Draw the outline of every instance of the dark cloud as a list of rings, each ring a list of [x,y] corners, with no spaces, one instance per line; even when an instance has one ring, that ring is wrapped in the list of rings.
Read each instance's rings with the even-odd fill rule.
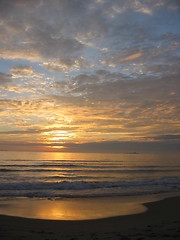
[[[178,102],[179,83],[179,78],[175,78],[172,76],[171,78],[163,77],[158,78],[151,76],[139,76],[139,79],[134,79],[133,76],[127,76],[117,72],[110,72],[106,70],[99,70],[94,74],[90,75],[82,74],[74,78],[68,82],[56,82],[54,86],[59,94],[64,94],[59,98],[63,97],[68,99],[72,99],[72,103],[73,105],[74,99],[78,99],[84,101],[84,99],[95,102],[102,101],[117,104],[124,102],[127,103],[133,103],[142,102],[142,104],[153,102],[164,102],[168,101],[175,104]],[[141,101],[143,98],[143,102]]]
[[[59,128],[48,128],[44,129],[38,128],[30,128],[26,130],[22,130],[6,131],[0,132],[0,135],[16,135],[31,134],[29,135],[33,134],[46,133],[50,133],[56,131],[65,131],[70,129],[73,130],[78,129],[75,127],[63,127]]]
[[[29,1],[14,1],[13,3],[8,1],[2,1],[1,3],[2,7],[1,11],[7,11],[7,15],[5,14],[1,15],[1,19],[2,23],[0,29],[2,36],[0,43],[2,55],[6,58],[13,58],[26,59],[38,61],[55,60],[60,60],[66,64],[67,61],[70,65],[71,62],[78,57],[78,53],[83,49],[83,44],[76,40],[72,34],[68,35],[63,33],[66,23],[63,24],[61,20],[61,15],[65,16],[66,10],[67,9],[73,8],[75,4],[67,4],[68,1],[63,2],[55,1],[52,3],[40,1],[36,5],[36,1]],[[11,18],[6,16],[11,13]],[[41,11],[41,16],[39,15],[39,11]],[[75,5],[79,6],[78,3]]]
[[[155,140],[166,141],[170,140],[169,141],[175,140],[173,141],[175,141],[179,140],[178,141],[180,140],[180,135],[176,134],[178,135],[162,135],[154,137]]]
[[[11,76],[11,74],[7,74],[2,72],[0,72],[0,87],[2,85],[6,85],[12,81]]]
[[[131,154],[149,152],[165,152],[163,153],[172,152],[179,152],[180,147],[180,143],[158,142],[136,142],[130,141],[132,142],[122,141],[113,141],[95,142],[83,143],[79,144],[75,143],[65,143],[57,144],[59,143],[52,144],[46,143],[28,142],[30,143],[20,142],[14,142],[8,141],[10,142],[0,142],[1,149],[2,148],[3,148],[8,145],[8,146],[17,148],[20,147],[25,147],[29,148],[36,147],[55,147],[53,146],[60,147],[64,147],[66,148],[59,150],[62,152],[79,152],[100,153],[127,153]],[[58,151],[58,148],[55,150]]]
[[[103,152],[122,153],[120,152],[127,153],[131,153],[135,152],[139,153],[146,152],[169,152],[173,151],[178,152],[180,148],[180,143],[172,144],[174,143],[170,144],[168,142],[162,143],[163,142],[156,143],[158,142],[132,142],[134,141],[128,142],[125,141],[121,142],[116,141],[114,142],[94,142],[82,144],[66,144],[67,148],[68,146],[67,151],[78,152]]]
[[[152,30],[156,24],[150,25],[152,17],[141,21],[144,15],[152,15],[156,10],[166,7],[171,7],[173,9],[180,7],[176,1],[154,1],[153,3],[150,1],[103,1],[101,4],[95,1],[43,1],[24,1],[20,0],[10,1],[5,1],[1,0],[1,24],[0,28],[1,36],[1,41],[0,43],[2,56],[6,58],[16,58],[33,60],[38,61],[57,61],[71,67],[76,59],[79,59],[84,52],[84,48],[88,51],[92,50],[91,48],[101,47],[114,49],[117,53],[117,47],[127,52],[128,48],[125,48],[125,45],[130,45],[137,49],[140,47],[140,41],[144,41],[148,45],[151,39]],[[134,15],[139,13],[143,14],[140,19]],[[119,56],[122,60],[123,53],[121,52]],[[86,53],[84,56],[87,57]]]

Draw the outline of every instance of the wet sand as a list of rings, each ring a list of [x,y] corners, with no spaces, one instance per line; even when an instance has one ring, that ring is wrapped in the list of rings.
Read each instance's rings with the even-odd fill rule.
[[[0,239],[3,240],[63,240],[79,240],[83,239],[86,240],[91,239],[95,240],[108,239],[116,239],[123,240],[134,239],[138,240],[149,239],[180,239],[180,197],[174,197],[172,198],[168,198],[160,201],[144,204],[149,209],[145,212],[133,215],[124,216],[93,220],[75,221],[51,220],[45,220],[21,218],[20,217],[0,216]]]

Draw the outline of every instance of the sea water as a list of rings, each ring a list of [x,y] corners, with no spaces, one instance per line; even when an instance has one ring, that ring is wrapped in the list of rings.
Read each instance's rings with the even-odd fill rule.
[[[119,196],[132,196],[152,194],[178,192],[180,189],[180,160],[178,155],[166,154],[105,154],[75,153],[45,152],[18,152],[0,151],[0,198],[15,198],[20,197],[48,199],[100,197]]]

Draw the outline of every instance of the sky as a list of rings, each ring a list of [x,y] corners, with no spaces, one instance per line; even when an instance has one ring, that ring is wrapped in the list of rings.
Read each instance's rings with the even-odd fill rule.
[[[35,0],[0,0],[0,150],[43,151],[89,152],[176,151],[180,148],[180,83],[180,0]]]

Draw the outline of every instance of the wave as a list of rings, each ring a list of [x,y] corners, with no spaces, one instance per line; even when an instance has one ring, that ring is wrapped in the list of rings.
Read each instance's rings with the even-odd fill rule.
[[[109,188],[120,188],[146,186],[155,186],[153,185],[160,186],[180,186],[180,178],[163,178],[161,179],[152,180],[138,181],[116,181],[112,182],[106,181],[101,182],[99,181],[70,181],[50,182],[43,182],[39,181],[35,182],[24,182],[4,183],[0,183],[0,190],[41,190],[45,189],[58,190],[78,190],[89,189],[93,189],[104,188],[102,189]]]
[[[137,166],[132,166],[128,167],[120,164],[111,165],[113,164],[97,165],[90,165],[79,163],[81,164],[68,164],[70,163],[62,164],[58,163],[60,164],[44,163],[46,164],[12,164],[1,164],[1,167],[6,168],[43,168],[100,168],[104,169],[109,168],[122,168],[127,169],[125,168],[138,169],[143,169],[141,170],[148,169],[159,169],[157,168],[163,169],[167,169],[165,168],[172,169],[180,169],[180,167],[178,166],[154,166],[156,165],[141,166],[135,165]]]
[[[99,160],[95,159],[74,159],[76,160],[68,159],[58,159],[60,160],[56,159],[57,160],[49,159],[0,159],[0,163],[3,162],[12,162],[14,164],[16,162],[39,162],[46,163],[48,164],[49,162],[58,163],[56,164],[62,163],[66,163],[68,164],[73,162],[74,164],[74,162],[79,163],[116,163],[117,161],[118,160],[102,159]],[[123,164],[123,161],[122,162]]]
[[[79,167],[74,169],[70,168],[65,169],[63,168],[22,168],[0,168],[0,172],[9,172],[13,173],[20,172],[43,172],[49,172],[68,173],[76,173],[80,172],[87,173],[93,172],[94,173],[117,173],[126,174],[131,173],[129,174],[146,173],[155,173],[176,172],[180,171],[180,169],[175,168],[173,169],[132,169],[119,169],[115,168],[115,169],[111,167],[107,168],[101,168],[103,167],[96,168],[87,167],[87,166],[83,168]]]
[[[8,183],[0,183],[0,197],[23,197],[48,198],[52,199],[66,197],[66,198],[79,197],[94,197],[117,196],[129,196],[151,194],[180,191],[180,178],[165,178],[163,179],[147,181],[138,181],[134,182],[130,181],[108,182],[95,182],[77,181],[71,182],[65,181],[53,183],[43,182],[30,182]]]

